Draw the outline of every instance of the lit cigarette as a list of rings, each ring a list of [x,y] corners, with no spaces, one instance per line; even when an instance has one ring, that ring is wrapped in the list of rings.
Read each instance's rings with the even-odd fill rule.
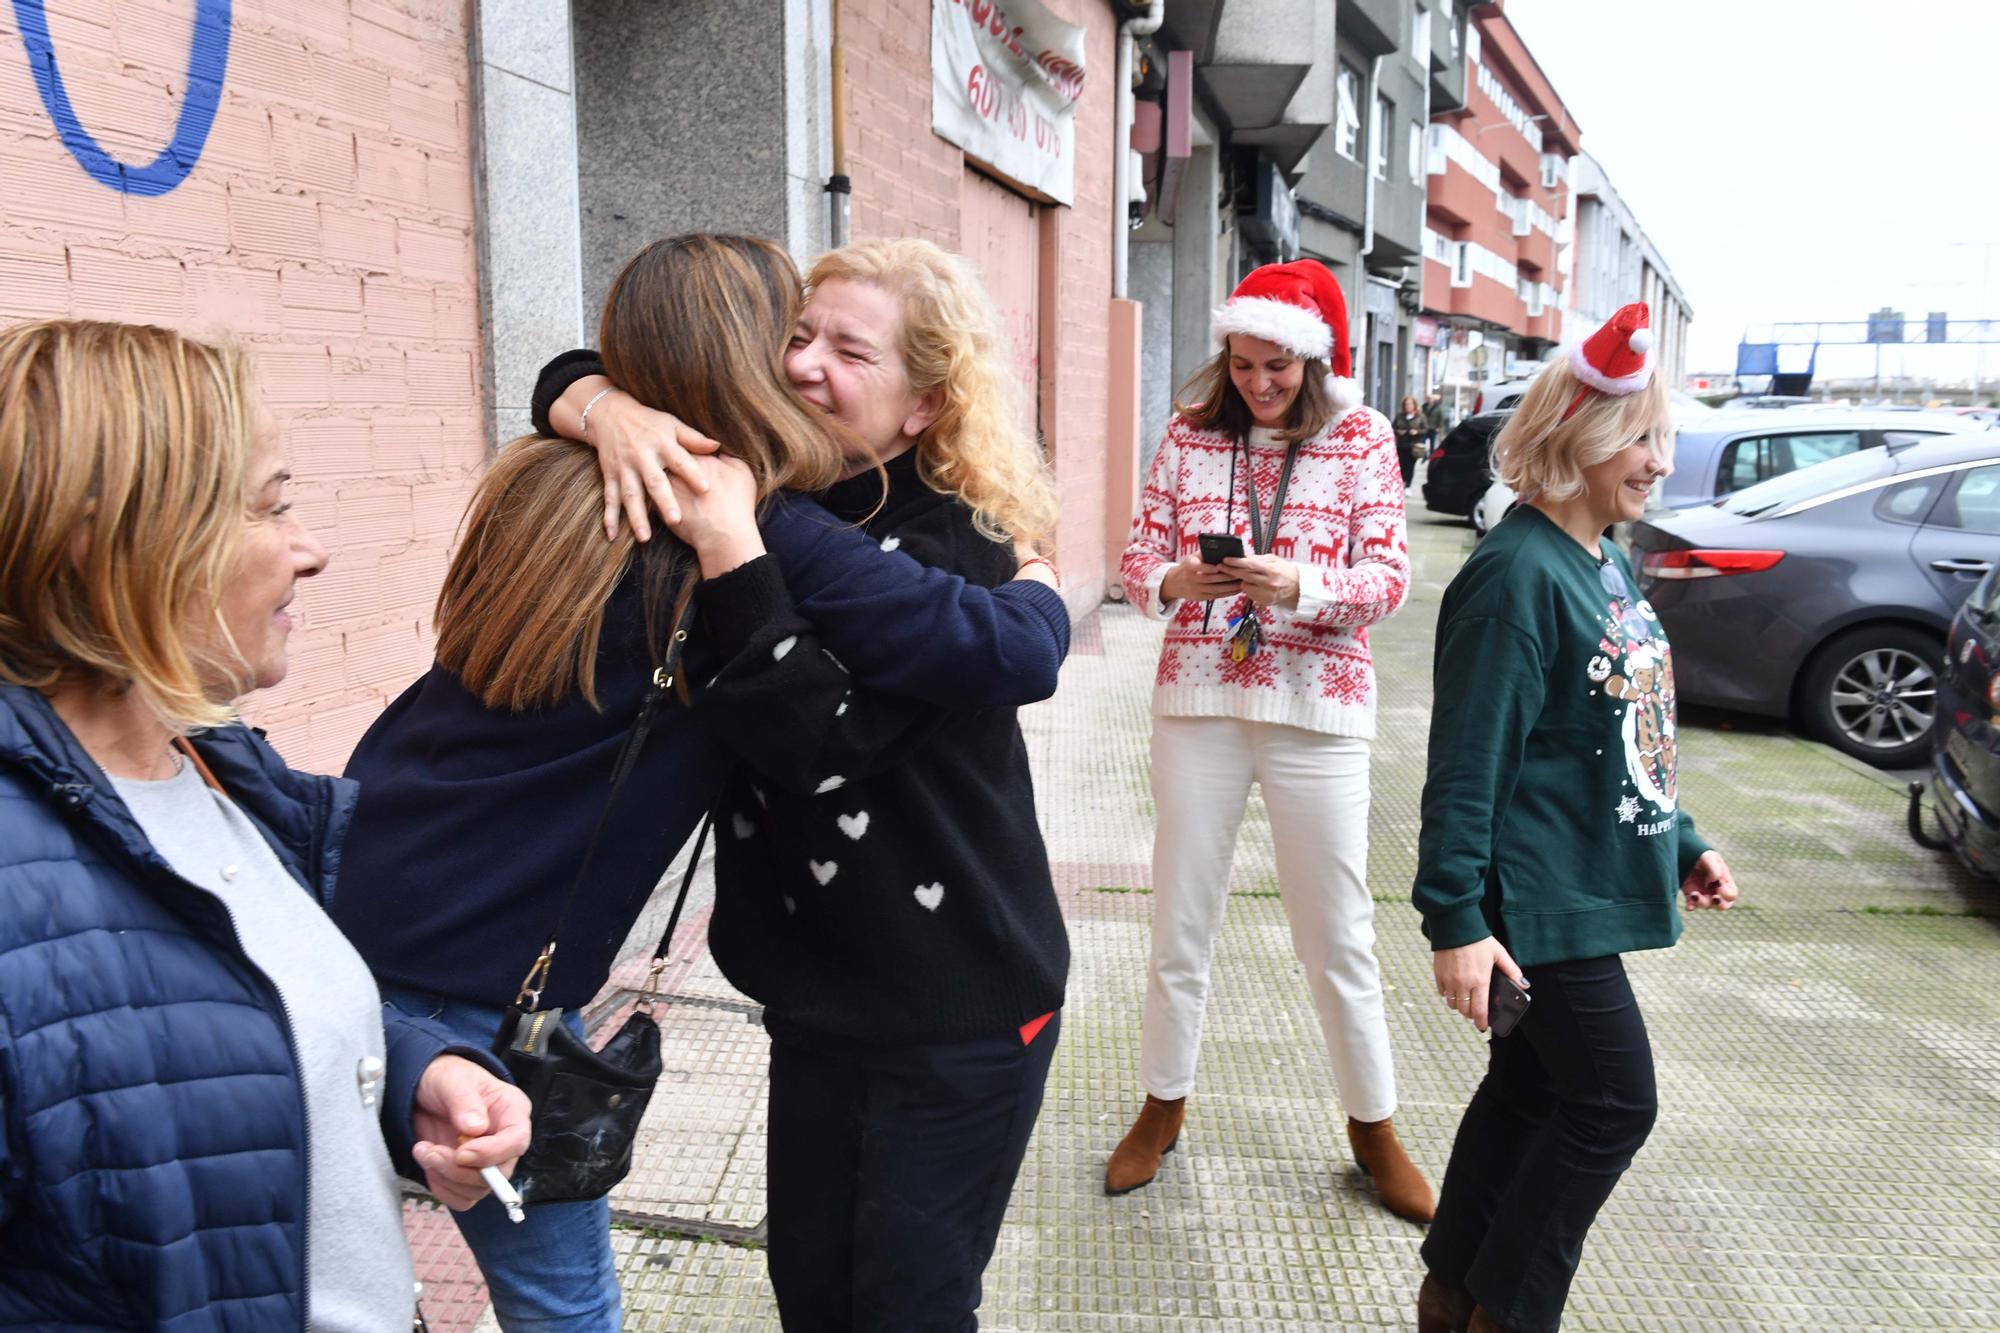
[[[504,1206],[511,1221],[517,1224],[524,1222],[523,1200],[506,1176],[495,1165],[481,1168],[480,1174],[489,1187],[492,1193]]]

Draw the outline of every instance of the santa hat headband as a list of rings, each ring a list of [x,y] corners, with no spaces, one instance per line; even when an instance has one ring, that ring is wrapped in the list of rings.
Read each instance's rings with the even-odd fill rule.
[[[1619,309],[1605,324],[1580,343],[1569,349],[1569,367],[1581,385],[1562,417],[1566,422],[1578,409],[1592,390],[1618,398],[1647,389],[1655,372],[1650,353],[1654,343],[1648,304],[1636,301]]]
[[[1217,345],[1226,348],[1229,334],[1243,334],[1274,343],[1298,358],[1324,360],[1331,366],[1326,388],[1338,414],[1361,404],[1361,393],[1351,374],[1348,317],[1344,296],[1333,274],[1313,259],[1261,266],[1244,278],[1228,300],[1212,312],[1212,335]]]

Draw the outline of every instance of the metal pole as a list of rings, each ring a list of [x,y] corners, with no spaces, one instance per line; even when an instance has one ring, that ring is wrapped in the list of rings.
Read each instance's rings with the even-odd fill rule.
[[[829,232],[832,250],[844,248],[849,242],[851,195],[851,182],[846,173],[845,137],[845,65],[840,33],[840,0],[831,0],[831,48],[829,61],[831,138],[833,172],[824,187],[829,199]]]
[[[1980,320],[1985,320],[1990,309],[1988,302],[1988,282],[1990,278],[1991,259],[1994,243],[1989,241],[1983,247],[1982,287]],[[1975,344],[1975,371],[1972,397],[1976,399],[1983,399],[1983,363],[1985,340],[1982,327],[1981,336]]]

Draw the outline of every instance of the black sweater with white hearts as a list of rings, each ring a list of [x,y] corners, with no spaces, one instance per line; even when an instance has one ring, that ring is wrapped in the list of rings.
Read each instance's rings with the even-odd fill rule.
[[[803,1027],[883,1044],[928,1044],[1001,1036],[1062,1005],[1069,960],[1068,941],[1037,822],[1027,751],[1013,708],[952,711],[855,687],[794,607],[772,560],[762,557],[701,586],[702,625],[731,664],[704,690],[697,704],[740,760],[716,815],[718,885],[710,947],[728,980],[777,1016]],[[888,464],[889,497],[874,472],[841,483],[820,498],[826,507],[921,561],[995,587],[1016,573],[1012,550],[979,535],[964,504],[924,486],[908,453]]]

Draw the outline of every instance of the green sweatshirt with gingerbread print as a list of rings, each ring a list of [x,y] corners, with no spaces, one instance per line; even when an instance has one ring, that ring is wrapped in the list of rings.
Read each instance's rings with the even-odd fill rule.
[[[1677,888],[1707,847],[1677,800],[1674,675],[1667,639],[1621,552],[1605,541],[1595,557],[1538,510],[1523,505],[1477,546],[1444,595],[1434,657],[1435,697],[1413,900],[1434,950],[1463,946],[1494,935],[1522,967],[1671,946],[1682,930]]]

